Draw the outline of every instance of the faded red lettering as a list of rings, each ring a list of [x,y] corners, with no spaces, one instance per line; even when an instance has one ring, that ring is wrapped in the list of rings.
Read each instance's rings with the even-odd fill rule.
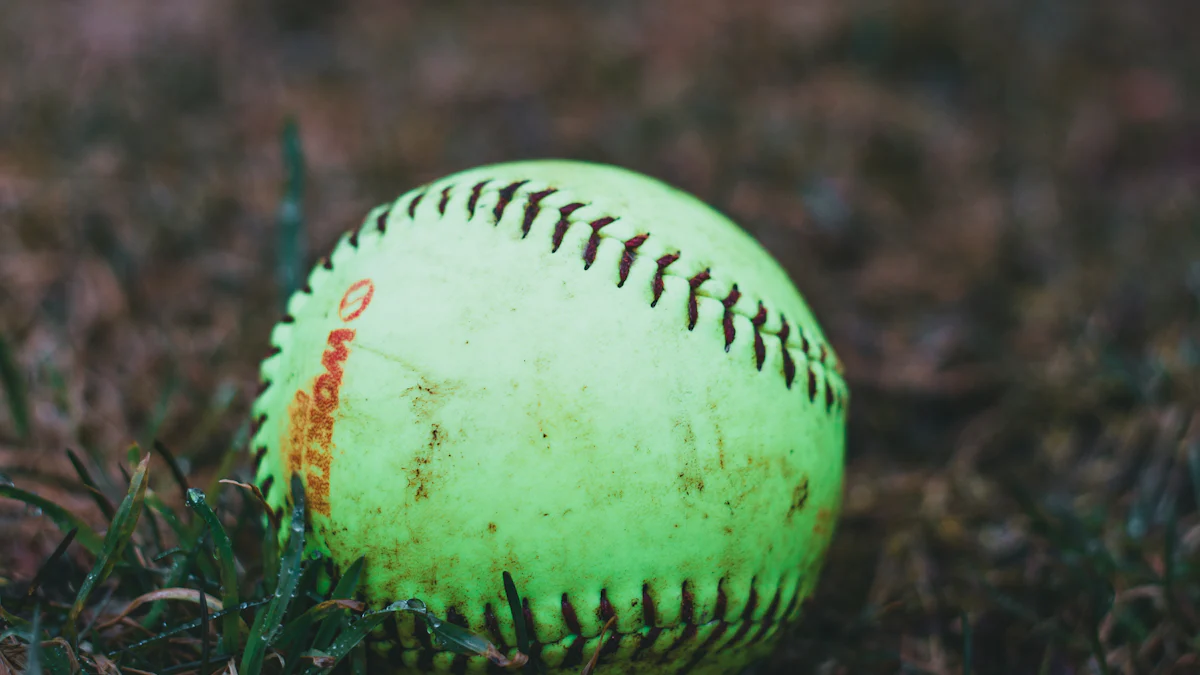
[[[351,322],[363,313],[373,298],[374,289],[373,282],[369,279],[363,279],[351,285],[342,298],[339,304],[339,317],[345,322]]]
[[[344,365],[349,356],[349,345],[355,338],[355,329],[340,328],[330,331],[327,340],[327,349],[322,353],[321,362],[324,372],[316,378],[312,385],[311,396],[302,390],[297,392],[289,412],[290,424],[284,450],[285,460],[292,471],[299,471],[302,457],[307,469],[305,473],[307,495],[309,507],[313,512],[326,516],[330,515],[329,494],[333,430],[344,374]],[[374,287],[368,278],[354,284],[346,291],[339,304],[339,317],[346,322],[354,320],[365,310],[373,297]]]

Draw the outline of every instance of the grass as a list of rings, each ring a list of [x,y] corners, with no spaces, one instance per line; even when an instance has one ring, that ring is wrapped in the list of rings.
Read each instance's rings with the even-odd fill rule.
[[[255,547],[248,558],[236,554],[229,532],[202,492],[191,487],[186,494],[189,513],[169,510],[147,493],[149,453],[130,466],[132,473],[126,495],[107,523],[106,534],[96,548],[94,565],[82,579],[55,579],[51,585],[45,573],[88,528],[74,516],[53,518],[65,537],[23,593],[0,595],[0,672],[60,675],[79,673],[208,673],[220,671],[250,675],[269,673],[315,675],[335,669],[349,658],[351,672],[364,672],[366,635],[398,611],[419,615],[438,644],[457,653],[483,655],[502,667],[514,662],[487,640],[430,614],[419,600],[403,600],[374,611],[353,598],[363,560],[349,567],[326,594],[318,591],[322,562],[304,557],[305,509],[303,488],[296,478],[292,491],[294,507],[287,524],[288,538],[275,577],[248,574],[248,570],[261,569]],[[260,538],[263,549],[274,550],[277,538],[263,511],[258,518],[240,518],[234,536]],[[262,500],[245,496],[253,491],[226,482],[222,501],[228,512],[256,512]],[[4,495],[57,514],[54,506],[29,493],[9,489]],[[172,534],[165,538],[149,524],[156,521]],[[78,590],[71,600],[68,590],[78,582]],[[525,658],[515,653],[516,664]]]

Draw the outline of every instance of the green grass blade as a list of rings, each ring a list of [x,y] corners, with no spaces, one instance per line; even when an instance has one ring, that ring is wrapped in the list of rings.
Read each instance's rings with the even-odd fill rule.
[[[0,381],[5,391],[11,416],[18,435],[22,440],[28,439],[30,430],[29,422],[27,393],[12,352],[3,336],[0,336]]]
[[[239,585],[231,543],[225,530],[212,508],[207,504],[204,493],[197,489],[187,489],[187,505],[198,513],[208,527],[218,559],[219,567],[219,577],[222,589],[222,602],[225,607],[233,607],[239,603]],[[238,633],[236,615],[227,615],[223,620],[221,640],[221,650],[225,653],[235,652]]]
[[[75,675],[80,672],[79,664],[73,655],[70,646],[62,639],[58,638],[42,646],[42,659],[45,671],[50,675]]]
[[[64,630],[73,643],[77,642],[76,625],[79,615],[93,589],[108,577],[134,532],[143,506],[147,482],[148,465],[150,455],[146,455],[141,461],[130,481],[129,489],[126,496],[118,508],[104,539],[102,548],[93,567],[82,584],[67,619]]]
[[[21,611],[24,602],[35,595],[40,586],[52,565],[63,555],[70,544],[76,537],[78,530],[74,528],[66,534],[49,557],[43,563],[39,568],[29,585],[24,600],[20,601],[17,607],[17,611]]]
[[[258,675],[265,660],[266,649],[281,628],[281,623],[294,596],[300,579],[303,561],[304,541],[305,505],[303,487],[298,475],[292,478],[293,508],[286,551],[281,562],[279,577],[274,594],[265,608],[256,615],[239,667],[239,675]]]
[[[8,611],[0,604],[0,621],[17,628],[24,628],[30,625],[28,621]]]
[[[180,488],[182,494],[187,495],[190,487],[186,477],[170,450],[160,440],[156,439],[152,442],[152,446],[164,459],[172,476]]]
[[[41,629],[40,625],[41,617],[41,608],[40,603],[35,607],[26,659],[26,667],[25,671],[26,675],[42,675],[41,636]]]
[[[332,599],[352,598],[358,584],[365,558],[361,556],[352,564],[340,578],[331,595]],[[329,617],[322,622],[311,645],[318,650],[325,650],[332,641],[339,628],[344,628],[346,624],[345,617]]]
[[[122,653],[131,651],[170,637],[193,630],[202,624],[202,619],[196,619],[189,622],[171,628],[145,639],[116,650],[107,653],[108,658],[115,658]],[[221,618],[231,614],[238,615],[245,610],[260,607],[268,603],[268,599],[249,601],[232,608],[224,608],[218,612],[213,612],[208,615],[209,620]]]
[[[66,452],[70,462],[80,480],[89,491],[94,501],[107,520],[111,521],[115,514],[115,508],[93,479],[89,471],[75,452],[68,448]]]
[[[0,496],[23,502],[38,509],[53,522],[61,530],[65,533],[73,529],[78,530],[76,540],[93,555],[99,555],[103,545],[100,536],[86,523],[82,519],[58,505],[35,494],[20,489],[13,486],[0,484]]]
[[[526,655],[530,655],[530,641],[525,621],[523,608],[521,599],[515,585],[515,582],[509,572],[503,571],[502,578],[513,621],[517,642],[518,651]],[[527,665],[531,666],[534,673],[540,674],[542,670],[540,660],[532,657]]]
[[[347,599],[332,599],[317,604],[289,623],[284,629],[277,640],[273,641],[273,645],[285,656],[286,667],[284,671],[285,675],[293,671],[299,659],[292,657],[303,652],[305,645],[301,644],[311,628],[318,623],[325,625],[338,625],[337,621],[344,620],[352,612],[361,612],[364,607],[363,602]],[[319,650],[313,641],[313,647]]]
[[[415,611],[424,612],[423,604],[418,611],[411,606],[408,601],[399,601],[382,610],[365,614],[353,621],[347,629],[340,634],[325,653],[330,659],[327,666],[321,666],[313,665],[306,669],[304,675],[317,675],[332,669],[352,648],[358,644],[374,629],[396,612],[401,611]]]
[[[284,305],[293,291],[299,288],[304,270],[304,224],[303,211],[305,167],[303,151],[296,121],[290,118],[285,124],[282,133],[282,149],[285,174],[285,183],[278,214],[279,240],[277,271]]]

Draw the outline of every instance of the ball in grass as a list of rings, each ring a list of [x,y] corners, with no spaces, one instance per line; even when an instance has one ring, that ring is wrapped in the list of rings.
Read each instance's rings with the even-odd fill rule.
[[[508,571],[525,601],[524,618],[534,655],[548,671],[577,672],[599,648],[601,673],[733,673],[766,653],[814,586],[840,506],[848,393],[837,358],[801,295],[778,264],[741,229],[697,199],[649,177],[614,167],[567,161],[532,161],[475,168],[426,184],[373,211],[316,266],[272,334],[272,354],[261,364],[265,388],[255,404],[257,479],[273,509],[283,509],[293,474],[303,480],[311,528],[308,543],[342,569],[364,556],[360,592],[374,607],[410,597],[512,653],[518,639],[501,578]],[[484,658],[457,656],[430,642],[423,623],[404,613],[376,645],[398,669],[484,670]]]

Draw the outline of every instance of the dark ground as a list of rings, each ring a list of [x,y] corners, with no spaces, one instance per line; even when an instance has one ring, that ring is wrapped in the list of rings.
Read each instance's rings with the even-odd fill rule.
[[[845,362],[853,394],[845,510],[820,590],[771,668],[778,673],[964,672],[965,653],[978,673],[1200,673],[1200,513],[1200,112],[1200,5],[1183,1],[905,0],[433,3],[391,1],[3,0],[0,4],[0,333],[27,393],[31,434],[24,440],[9,410],[0,406],[0,473],[103,524],[62,452],[67,446],[98,460],[121,495],[119,461],[130,443],[161,439],[196,476],[214,476],[226,447],[244,441],[244,422],[279,301],[277,212],[283,179],[279,132],[289,114],[299,123],[308,165],[306,265],[374,205],[444,173],[492,161],[556,155],[621,164],[676,183],[716,205],[756,235],[791,271]],[[7,500],[0,507],[0,587],[29,581],[63,536],[47,521]],[[159,466],[150,485],[175,497],[168,474]],[[88,553],[71,549],[65,564],[90,567]]]

